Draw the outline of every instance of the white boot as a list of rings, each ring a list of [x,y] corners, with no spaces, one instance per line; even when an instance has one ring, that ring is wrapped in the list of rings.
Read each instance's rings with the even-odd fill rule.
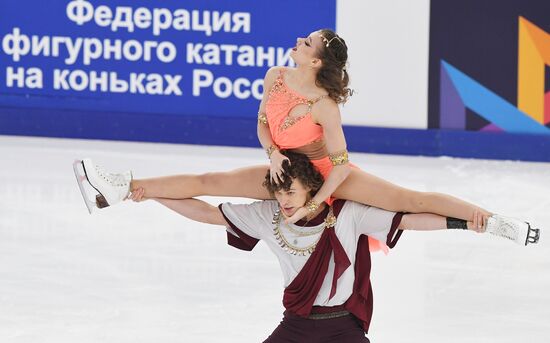
[[[508,239],[520,245],[526,245],[530,243],[534,244],[538,242],[540,233],[538,228],[531,228],[531,225],[527,222],[521,221],[517,219],[503,216],[496,214],[488,218],[486,232]]]
[[[102,208],[114,205],[125,199],[130,194],[130,183],[132,179],[132,175],[131,170],[120,174],[106,172],[101,166],[94,165],[91,159],[84,159],[80,161],[78,159],[73,165],[74,171],[77,178],[78,184],[90,214],[94,208]],[[95,194],[95,203],[89,198]],[[85,186],[85,180],[92,189]]]

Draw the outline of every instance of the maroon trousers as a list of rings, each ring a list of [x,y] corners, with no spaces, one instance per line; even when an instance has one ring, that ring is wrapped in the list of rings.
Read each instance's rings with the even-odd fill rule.
[[[351,314],[341,317],[329,319],[307,319],[293,314],[285,310],[283,319],[279,325],[267,339],[262,343],[368,343],[370,342],[366,336],[359,321]]]

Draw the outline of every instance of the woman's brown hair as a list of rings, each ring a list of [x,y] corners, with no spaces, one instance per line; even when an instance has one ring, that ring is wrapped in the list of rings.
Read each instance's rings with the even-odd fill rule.
[[[349,76],[346,69],[346,65],[348,57],[347,50],[347,46],[344,40],[333,31],[329,29],[322,29],[319,32],[323,42],[322,47],[319,52],[319,58],[323,63],[317,74],[316,81],[317,86],[324,88],[328,92],[328,96],[338,104],[346,102],[348,98],[352,93],[350,88],[348,88],[349,80]]]

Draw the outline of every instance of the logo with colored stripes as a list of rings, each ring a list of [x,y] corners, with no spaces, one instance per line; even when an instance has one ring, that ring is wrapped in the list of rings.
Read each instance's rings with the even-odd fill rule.
[[[444,60],[441,60],[440,71],[440,127],[452,129],[466,129],[466,110],[469,109],[490,123],[479,130],[483,131],[501,131],[515,133],[550,134],[550,128],[546,126],[550,121],[550,92],[546,92],[545,88],[546,66],[550,66],[550,35],[523,17],[519,17],[517,106],[515,106],[475,80]]]

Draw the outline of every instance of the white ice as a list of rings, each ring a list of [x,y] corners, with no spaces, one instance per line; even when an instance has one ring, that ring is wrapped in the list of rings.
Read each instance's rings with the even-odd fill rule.
[[[282,315],[282,279],[275,259],[262,243],[251,253],[239,251],[226,245],[224,228],[193,223],[153,202],[129,203],[88,214],[76,185],[71,166],[74,158],[90,157],[115,172],[132,168],[135,177],[225,170],[266,162],[261,149],[11,137],[0,137],[0,342],[80,342],[136,343],[141,342],[262,342],[277,325]],[[525,219],[542,227],[541,242],[537,245],[522,247],[505,240],[471,232],[441,231],[433,233],[405,232],[400,242],[388,257],[378,254],[373,257],[374,316],[369,335],[372,342],[531,342],[549,342],[550,333],[550,165],[542,163],[374,155],[353,153],[351,159],[363,169],[400,185],[418,190],[450,193],[500,213]],[[204,198],[215,205],[227,199]],[[232,199],[242,203],[248,199]]]

